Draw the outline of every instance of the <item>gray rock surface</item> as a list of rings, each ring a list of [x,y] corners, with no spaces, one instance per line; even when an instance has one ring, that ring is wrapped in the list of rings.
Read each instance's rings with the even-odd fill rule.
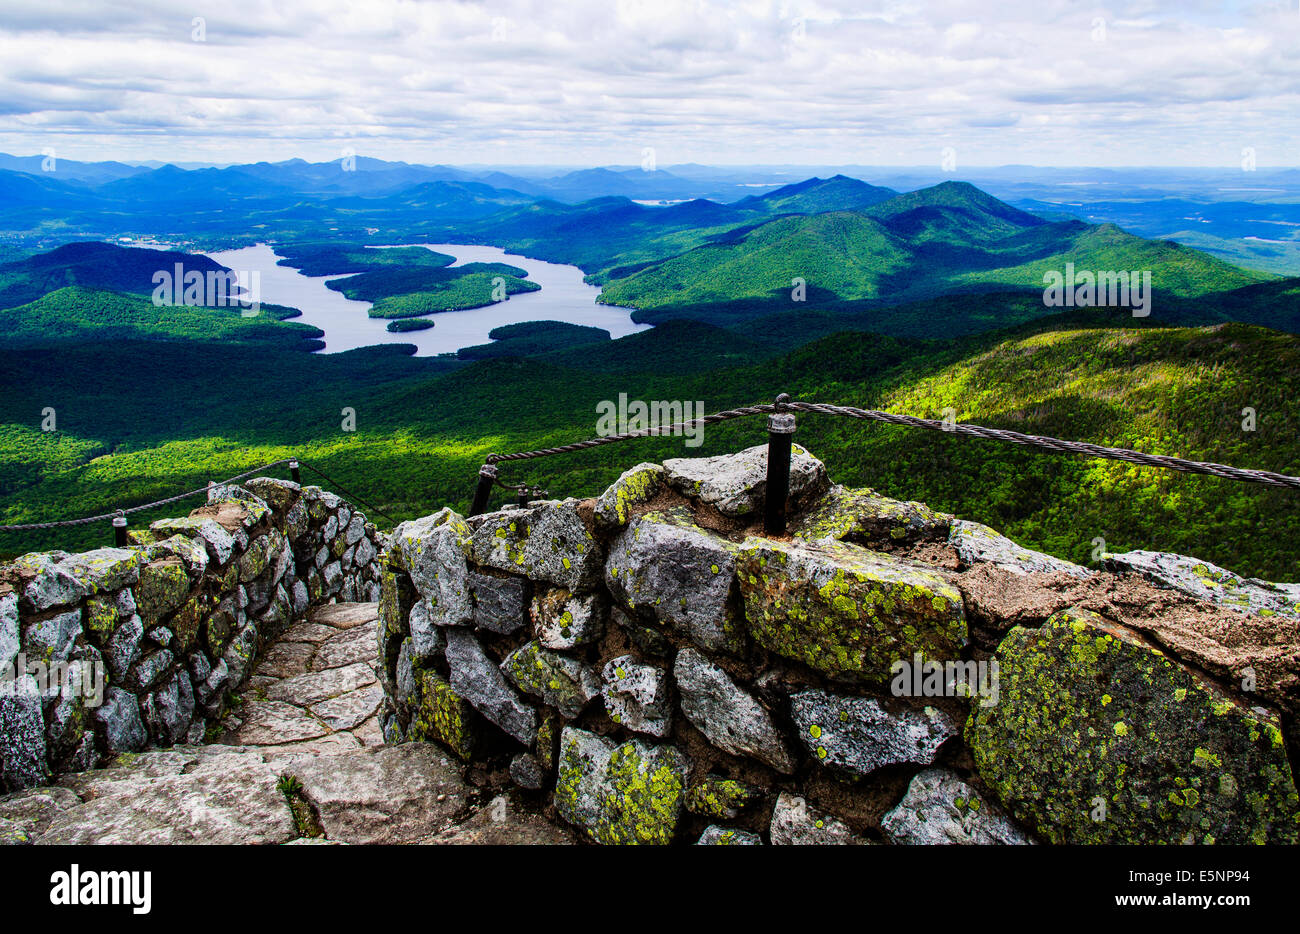
[[[393,534],[392,549],[410,575],[421,596],[429,602],[429,609],[435,622],[440,625],[464,625],[473,618],[473,606],[469,585],[466,558],[471,531],[464,519],[448,508],[437,513],[398,526]]]
[[[704,458],[678,458],[665,461],[663,466],[668,484],[682,494],[715,507],[725,516],[740,518],[755,516],[761,512],[765,496],[767,468],[767,445],[758,445],[735,454]],[[826,492],[830,485],[825,465],[796,443],[791,454],[789,497],[797,506],[809,503]]]
[[[59,811],[35,842],[39,844],[238,844],[286,842],[298,834],[278,783],[278,773],[258,752],[213,746],[170,752],[143,753],[122,766],[67,777],[66,782],[82,800]]]
[[[450,671],[450,683],[454,691],[467,701],[487,719],[520,742],[529,745],[536,740],[537,716],[535,709],[526,703],[507,682],[496,664],[491,661],[471,633],[461,629],[450,629],[447,633],[447,644],[445,652]]]
[[[812,757],[822,764],[866,775],[884,766],[904,763],[931,764],[941,745],[959,733],[960,725],[941,709],[930,706],[912,706],[896,701],[883,702],[871,697],[843,696],[819,690],[808,690],[791,697],[791,712],[802,742]]]
[[[633,731],[663,738],[671,731],[673,707],[668,674],[665,669],[641,662],[631,655],[622,655],[611,660],[602,668],[602,695],[607,712],[612,720]]]
[[[992,804],[952,772],[941,769],[927,769],[917,774],[912,780],[902,801],[881,820],[881,827],[893,843],[916,845],[958,844],[1033,844],[1033,840]]]
[[[599,579],[602,557],[599,546],[579,514],[577,500],[542,501],[472,518],[469,523],[473,528],[471,551],[474,561],[479,565],[525,575],[534,580],[543,580],[576,592]]]
[[[632,616],[681,632],[703,648],[714,651],[735,650],[739,641],[740,619],[732,596],[735,577],[735,546],[727,540],[696,525],[684,509],[666,513],[651,513],[637,517],[611,545],[605,569],[606,584],[615,598]]]
[[[49,773],[46,758],[47,749],[41,702],[34,679],[26,675],[7,685],[14,693],[0,695],[0,790],[15,791],[41,784],[48,778]]]
[[[536,639],[547,649],[566,650],[597,641],[604,633],[609,613],[608,600],[600,593],[573,595],[561,588],[532,600],[531,611]]]
[[[703,831],[696,845],[762,845],[763,841],[758,834],[742,830],[725,828],[719,825],[710,825]]]
[[[782,791],[775,805],[769,829],[769,841],[775,845],[863,845],[869,842],[852,831],[850,827],[841,820],[811,805],[804,798]]]
[[[467,789],[454,762],[432,744],[412,743],[399,746],[362,750],[353,753],[300,760],[284,770],[301,784],[301,794],[311,805],[327,838],[351,844],[411,843],[436,832],[467,811]]]
[[[117,687],[110,687],[106,690],[104,703],[95,711],[94,718],[103,731],[105,750],[111,755],[126,752],[134,752],[144,748],[148,738],[136,696]]]
[[[782,773],[793,773],[796,763],[770,714],[760,703],[734,683],[729,675],[698,652],[690,648],[679,651],[673,670],[683,713],[714,745],[735,755],[756,758]]]
[[[525,579],[518,577],[496,577],[471,570],[469,574],[469,586],[474,599],[473,625],[501,634],[511,634],[524,627],[526,620]]]
[[[1081,579],[1094,573],[1086,568],[1044,553],[1025,548],[986,526],[966,520],[954,520],[951,526],[949,542],[957,551],[962,561],[967,564],[987,563],[1016,574],[1041,573],[1064,573]]]
[[[1281,615],[1300,620],[1300,591],[1298,586],[1245,578],[1211,563],[1187,556],[1138,550],[1119,554],[1105,554],[1104,561],[1110,571],[1137,573],[1158,585],[1179,591],[1199,600],[1213,603],[1243,612],[1266,616]]]

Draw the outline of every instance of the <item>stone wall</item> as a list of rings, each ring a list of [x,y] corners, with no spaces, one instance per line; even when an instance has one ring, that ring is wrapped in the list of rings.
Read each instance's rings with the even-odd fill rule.
[[[1247,580],[1193,559],[1139,552],[1111,556],[1095,571],[1025,549],[983,526],[865,491],[833,486],[822,463],[797,446],[793,463],[790,535],[773,540],[760,532],[766,452],[638,465],[597,499],[537,502],[467,519],[447,509],[396,528],[384,562],[378,646],[385,672],[386,739],[435,741],[488,774],[509,778],[594,841],[604,843],[1297,842],[1300,808],[1290,763],[1300,680],[1300,587]]]
[[[0,790],[16,790],[45,782],[55,773],[86,770],[117,754],[154,746],[200,742],[223,713],[230,695],[245,680],[261,647],[312,606],[331,601],[378,600],[382,536],[364,516],[332,493],[276,479],[257,478],[239,487],[212,488],[207,503],[184,518],[158,520],[147,529],[129,533],[134,545],[73,554],[58,552],[29,554],[0,567],[0,729]]]

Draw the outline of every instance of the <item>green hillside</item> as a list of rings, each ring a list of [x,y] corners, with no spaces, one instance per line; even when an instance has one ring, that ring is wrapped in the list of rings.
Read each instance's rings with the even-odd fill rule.
[[[1076,221],[1049,223],[1003,203],[966,183],[946,183],[889,199],[860,211],[788,216],[714,238],[718,241],[619,275],[606,283],[600,301],[641,309],[638,320],[663,320],[662,310],[724,323],[742,310],[751,317],[794,308],[790,282],[797,276],[808,282],[807,301],[822,303],[858,302],[876,304],[912,302],[959,292],[1023,289],[1042,294],[1045,272],[1063,273],[1069,263],[1080,271],[1150,272],[1155,295],[1189,297],[1236,289],[1272,279],[1268,274],[1245,270],[1178,244],[1135,237],[1110,224],[1095,226]]]
[[[30,302],[54,290],[68,286],[80,286],[151,294],[155,287],[153,276],[160,271],[172,274],[177,263],[181,264],[185,272],[195,271],[203,273],[224,271],[224,267],[205,256],[180,252],[140,248],[128,248],[102,242],[77,242],[0,266],[0,308],[12,307]]]
[[[792,213],[809,214],[865,208],[894,198],[898,193],[892,189],[873,185],[844,175],[836,175],[828,179],[814,178],[779,188],[764,195],[742,200],[735,205],[742,208],[755,207],[774,213]]]
[[[303,324],[281,322],[273,306],[256,313],[249,309],[175,305],[156,306],[150,299],[123,293],[66,286],[19,307],[0,309],[0,328],[4,346],[43,346],[63,342],[135,340],[147,341],[194,340],[216,340],[234,343],[273,344],[291,349],[313,350],[321,345],[313,340],[324,335],[319,328]]]
[[[889,279],[902,273],[911,265],[912,255],[907,246],[876,221],[856,212],[834,212],[819,215],[785,217],[756,227],[734,241],[701,247],[605,285],[600,297],[601,302],[642,308],[762,298],[789,302],[794,278],[806,280],[808,299],[876,299],[894,291]]]

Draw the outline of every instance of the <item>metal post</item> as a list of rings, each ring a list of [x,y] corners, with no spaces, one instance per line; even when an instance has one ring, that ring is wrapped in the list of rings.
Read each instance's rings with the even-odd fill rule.
[[[520,506],[527,506],[530,501],[530,497],[531,491],[525,486],[519,489],[516,494],[516,504]]]
[[[482,514],[486,511],[492,488],[496,480],[498,472],[496,467],[491,464],[485,464],[480,468],[479,477],[469,515],[474,516]]]
[[[128,523],[125,515],[119,515],[112,518],[112,523],[114,530],[114,538],[115,546],[120,548],[127,547],[128,543],[127,534],[127,527]]]
[[[289,466],[292,482],[301,484],[301,480],[299,462],[295,459],[290,459]]]
[[[767,480],[765,496],[764,528],[767,535],[784,535],[786,531],[786,505],[789,492],[789,484],[792,449],[792,437],[796,429],[796,419],[794,414],[779,411],[770,415],[767,422],[768,438]],[[789,395],[781,394],[775,399],[778,409],[789,400]]]

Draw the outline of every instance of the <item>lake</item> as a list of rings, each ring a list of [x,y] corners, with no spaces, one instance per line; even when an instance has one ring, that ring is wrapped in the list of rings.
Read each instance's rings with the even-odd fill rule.
[[[325,286],[330,280],[346,276],[308,277],[295,268],[277,265],[278,257],[270,246],[262,244],[252,247],[208,253],[211,258],[234,271],[260,272],[261,302],[300,308],[302,316],[291,320],[316,326],[325,332],[323,353],[334,353],[382,343],[415,344],[419,356],[435,355],[490,341],[489,332],[498,326],[529,321],[552,320],[606,329],[614,339],[649,328],[631,321],[631,309],[595,304],[600,288],[585,283],[580,268],[547,262],[508,253],[498,247],[448,244],[413,244],[457,257],[454,266],[472,262],[503,262],[527,270],[527,278],[541,286],[540,291],[512,295],[508,300],[483,308],[438,313],[426,317],[435,323],[432,329],[395,334],[385,330],[388,320],[367,317],[372,303],[352,300]]]

